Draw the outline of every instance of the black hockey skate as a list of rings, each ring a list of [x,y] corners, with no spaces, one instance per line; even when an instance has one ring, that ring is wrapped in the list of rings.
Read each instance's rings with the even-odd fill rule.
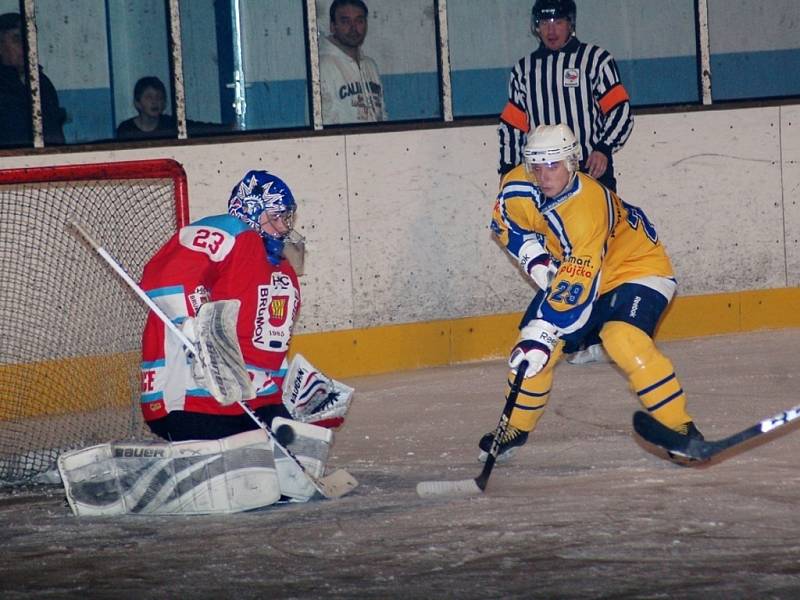
[[[679,435],[683,435],[690,439],[695,439],[701,441],[705,439],[702,433],[698,430],[693,421],[689,421],[674,429]],[[682,454],[668,451],[667,453],[670,459],[681,465],[688,465],[696,460]]]
[[[496,460],[498,462],[504,462],[510,459],[514,455],[516,448],[525,444],[530,433],[509,425],[506,431],[500,440],[500,448]],[[479,457],[479,462],[485,462],[492,445],[495,433],[493,431],[486,434],[480,439],[479,446],[481,450]]]

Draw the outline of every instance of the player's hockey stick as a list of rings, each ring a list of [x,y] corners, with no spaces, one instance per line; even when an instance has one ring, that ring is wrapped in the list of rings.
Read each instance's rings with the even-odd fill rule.
[[[528,365],[527,361],[523,361],[517,368],[517,372],[505,403],[504,408],[494,434],[493,440],[481,473],[476,478],[457,481],[425,481],[419,482],[416,489],[419,496],[423,498],[441,496],[469,496],[481,494],[485,491],[490,476],[494,467],[500,447],[500,441],[508,428],[510,416],[517,399]]]
[[[230,404],[237,402],[249,416],[268,436],[272,441],[300,470],[309,480],[321,495],[327,498],[341,497],[356,487],[359,483],[346,471],[341,469],[325,477],[318,478],[309,472],[296,456],[278,438],[269,426],[246,404],[245,400],[256,396],[245,367],[236,335],[226,335],[225,328],[209,322],[203,329],[208,331],[217,330],[214,334],[225,338],[219,345],[225,349],[217,355],[212,353],[208,372],[207,383],[212,383],[217,389],[215,395],[220,401]],[[74,221],[68,222],[136,293],[165,325],[174,333],[189,352],[198,358],[198,350],[193,342],[172,321],[130,276],[114,257],[94,240],[82,226]],[[244,375],[236,372],[236,376],[217,377],[222,361],[232,371],[242,370]],[[236,384],[241,383],[245,378],[247,389],[237,389],[237,385],[229,385],[232,379]],[[204,313],[205,305],[198,317]],[[217,381],[224,378],[225,383]]]
[[[694,439],[680,434],[662,424],[650,415],[642,411],[637,411],[633,417],[633,426],[635,430],[645,441],[662,448],[672,455],[683,457],[695,462],[704,462],[709,460],[720,453],[761,435],[770,433],[800,417],[800,404],[734,434],[716,441]]]

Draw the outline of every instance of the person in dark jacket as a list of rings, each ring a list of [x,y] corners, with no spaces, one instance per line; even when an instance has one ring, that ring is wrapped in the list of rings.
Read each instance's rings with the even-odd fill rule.
[[[31,96],[28,87],[27,74],[25,68],[22,20],[18,13],[5,13],[0,16],[0,147],[32,146],[32,127]],[[64,144],[63,123],[65,119],[64,110],[60,107],[56,88],[39,66],[40,91],[44,140],[47,145]]]

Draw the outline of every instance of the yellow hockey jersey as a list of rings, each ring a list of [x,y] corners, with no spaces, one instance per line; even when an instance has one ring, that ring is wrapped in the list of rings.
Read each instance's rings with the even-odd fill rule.
[[[567,189],[555,198],[547,198],[535,184],[535,179],[521,164],[504,176],[493,212],[492,229],[499,241],[515,259],[520,260],[520,249],[525,242],[535,239],[547,250],[552,264],[558,267],[546,292],[547,296],[538,316],[554,325],[564,334],[578,330],[588,320],[595,299],[624,283],[649,277],[673,277],[672,266],[655,229],[642,210],[623,201],[615,194],[587,175],[579,172]]]

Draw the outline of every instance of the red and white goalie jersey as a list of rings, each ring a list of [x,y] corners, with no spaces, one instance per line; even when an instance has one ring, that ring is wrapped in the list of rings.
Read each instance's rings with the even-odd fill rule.
[[[141,286],[172,321],[179,326],[188,317],[194,317],[201,304],[208,300],[238,299],[241,303],[237,332],[244,360],[255,386],[257,397],[248,403],[254,409],[269,404],[280,404],[282,383],[288,367],[286,359],[293,325],[297,317],[301,301],[297,276],[289,262],[283,258],[277,267],[270,263],[260,235],[237,218],[227,214],[204,218],[180,229],[155,255],[144,268]],[[166,326],[151,312],[148,316],[142,339],[141,388],[141,408],[146,421],[163,418],[171,411],[179,410],[218,415],[237,415],[243,412],[239,405],[221,406],[208,391],[195,384],[186,352],[176,335],[166,332]]]

